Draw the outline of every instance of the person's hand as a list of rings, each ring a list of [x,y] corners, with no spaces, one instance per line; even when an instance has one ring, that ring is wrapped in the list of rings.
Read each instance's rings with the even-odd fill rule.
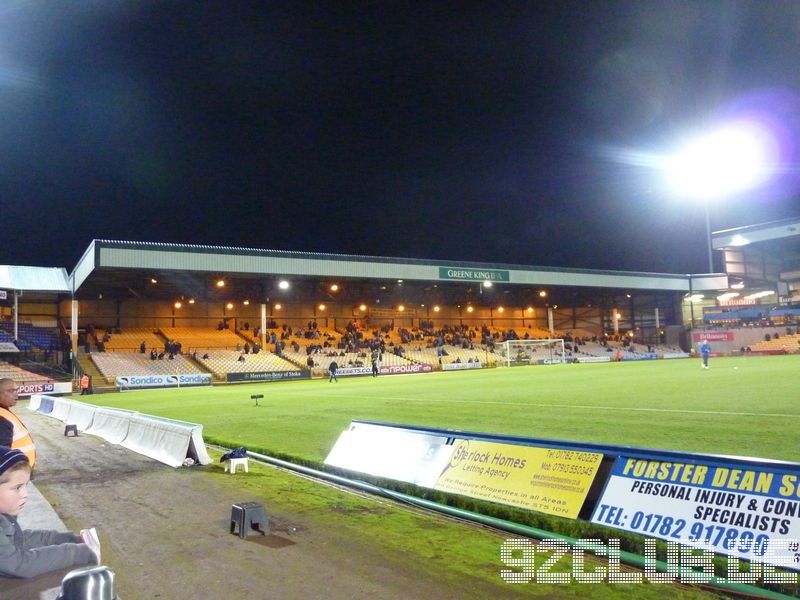
[[[101,553],[99,537],[95,528],[88,528],[80,531],[80,536],[82,540],[96,556],[98,565],[101,565]]]

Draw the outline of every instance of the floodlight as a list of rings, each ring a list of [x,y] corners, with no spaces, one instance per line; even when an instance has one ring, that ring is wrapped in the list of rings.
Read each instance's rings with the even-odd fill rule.
[[[180,301],[176,301],[174,304],[174,306],[176,309],[180,309],[182,307],[182,303]]]
[[[246,300],[243,301],[243,305],[248,306],[250,303],[250,301],[246,299]]]
[[[493,284],[492,283],[492,282],[487,280],[483,282],[483,287],[486,288],[491,288]]]
[[[745,121],[737,121],[719,128],[686,144],[679,152],[667,159],[665,167],[670,182],[679,194],[707,200],[750,189],[766,181],[773,172],[777,150],[777,144],[771,132],[758,123]]]
[[[226,308],[228,309],[232,309],[234,307],[233,303],[229,302],[226,304]]]
[[[330,286],[330,290],[333,292],[334,292],[338,291],[339,287],[337,284],[333,284]]]
[[[367,310],[367,306],[365,304],[361,304],[359,308],[361,312],[363,312]]]
[[[220,288],[225,286],[225,281],[221,279],[216,282],[216,286]]]
[[[547,292],[543,290],[539,292],[539,296],[542,298],[545,298],[547,296]]]
[[[326,310],[326,305],[324,304],[320,304],[318,307],[319,310],[322,311]]]
[[[499,308],[497,309],[499,313],[503,313],[504,311],[504,307],[500,306],[501,307],[497,307]]]
[[[405,310],[405,306],[401,304],[401,305],[398,306],[397,309],[399,312],[403,312]]]
[[[281,280],[278,285],[281,290],[287,290],[289,287],[289,282],[285,280]]]
[[[281,304],[275,304],[274,307],[275,310],[281,310],[282,306]]]
[[[433,308],[434,312],[440,312],[440,307],[437,305],[436,304]]]
[[[471,306],[468,306],[467,308],[467,312],[472,313],[474,310],[475,309]]]

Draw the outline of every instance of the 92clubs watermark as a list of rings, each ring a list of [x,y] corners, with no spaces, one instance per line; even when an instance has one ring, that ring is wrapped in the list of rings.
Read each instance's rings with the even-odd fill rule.
[[[574,545],[555,539],[545,539],[537,544],[526,538],[511,538],[504,541],[500,548],[500,560],[507,568],[500,569],[500,575],[505,582],[516,584],[538,583],[553,584],[594,584],[598,583],[631,584],[647,582],[663,584],[674,583],[690,584],[725,583],[756,584],[760,581],[764,583],[798,584],[798,573],[779,571],[777,567],[800,569],[800,545],[797,540],[773,539],[763,553],[761,561],[751,560],[748,568],[742,569],[747,563],[734,556],[728,556],[726,577],[716,576],[714,572],[714,551],[708,547],[697,547],[671,542],[666,542],[666,571],[657,570],[656,540],[651,538],[644,540],[644,572],[622,571],[620,565],[620,539],[610,539],[605,543],[598,539],[576,540]],[[607,565],[595,564],[587,571],[586,552],[607,558]]]

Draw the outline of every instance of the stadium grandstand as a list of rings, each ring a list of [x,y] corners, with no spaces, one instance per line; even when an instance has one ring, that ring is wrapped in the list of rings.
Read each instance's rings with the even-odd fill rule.
[[[205,373],[215,382],[250,380],[256,374],[300,371],[312,377],[323,376],[332,361],[355,372],[371,366],[372,350],[377,349],[384,372],[398,373],[506,364],[499,347],[507,340],[564,340],[561,361],[633,360],[685,356],[703,337],[712,339],[717,352],[779,353],[800,351],[800,252],[797,235],[800,221],[784,221],[713,233],[713,245],[723,254],[724,273],[690,275],[570,269],[520,265],[306,253],[243,248],[100,240],[93,241],[71,273],[55,268],[5,266],[0,274],[1,307],[0,346],[10,367],[34,363],[50,369],[52,382],[91,374],[95,391],[115,390],[117,377]],[[531,345],[532,362],[548,362],[551,350]]]

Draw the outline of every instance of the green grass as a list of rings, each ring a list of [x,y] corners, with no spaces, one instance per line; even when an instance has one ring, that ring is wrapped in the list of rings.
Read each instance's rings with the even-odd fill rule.
[[[708,453],[732,454],[800,462],[800,447],[793,443],[800,420],[795,378],[800,368],[800,355],[712,359],[710,370],[700,369],[698,360],[651,361],[550,366],[440,373],[430,375],[341,378],[339,384],[329,384],[327,380],[142,391],[91,397],[95,403],[203,424],[205,438],[227,446],[257,447],[314,462],[321,462],[352,418],[475,431]],[[262,406],[256,408],[249,395],[263,392]]]
[[[148,414],[204,424],[205,439],[230,447],[245,446],[316,463],[322,462],[340,434],[355,418],[483,432],[800,461],[800,449],[793,443],[800,420],[800,409],[795,399],[794,378],[800,367],[800,356],[712,359],[710,370],[702,370],[697,360],[647,361],[632,363],[566,365],[369,378],[341,378],[337,385],[326,380],[141,391],[82,398],[107,406],[137,410]],[[703,597],[704,593],[677,586],[567,586],[512,586],[499,581],[499,537],[484,531],[422,517],[414,513],[377,510],[372,502],[265,469],[263,479],[225,478],[226,485],[245,485],[272,505],[285,501],[287,509],[314,519],[323,526],[344,527],[375,548],[375,553],[409,561],[408,569],[420,568],[436,572],[445,582],[471,573],[496,592],[548,597]],[[265,394],[256,408],[250,394]]]

